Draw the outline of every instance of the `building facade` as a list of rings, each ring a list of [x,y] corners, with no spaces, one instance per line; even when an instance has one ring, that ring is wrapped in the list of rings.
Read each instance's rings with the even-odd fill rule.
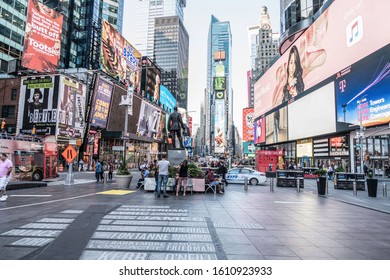
[[[207,82],[205,102],[205,110],[206,116],[205,121],[206,127],[205,136],[210,135],[205,140],[206,149],[211,155],[222,154],[232,145],[232,133],[233,123],[232,119],[233,113],[233,92],[231,88],[231,61],[232,39],[230,24],[228,21],[219,21],[216,17],[212,15],[208,34],[207,57]],[[223,139],[220,141],[216,140],[221,133],[223,133]],[[219,83],[215,81],[220,81]]]
[[[135,23],[136,32],[135,47],[139,50],[142,55],[146,56],[153,57],[154,51],[154,43],[155,23],[155,19],[159,17],[178,16],[183,23],[184,19],[184,9],[186,6],[186,0],[162,0],[158,1],[150,0],[142,0],[137,2],[136,11],[137,11]]]
[[[102,17],[106,20],[112,25],[120,32],[118,33],[122,33],[123,21],[124,4],[124,0],[103,0],[103,13]]]
[[[159,17],[155,19],[154,48],[154,59],[161,69],[161,82],[166,86],[176,99],[178,107],[186,109],[188,108],[188,72],[189,48],[189,36],[182,21],[179,16],[172,16],[168,17]]]

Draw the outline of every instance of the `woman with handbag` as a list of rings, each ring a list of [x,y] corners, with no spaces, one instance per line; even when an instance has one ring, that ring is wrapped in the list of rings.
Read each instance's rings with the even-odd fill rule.
[[[176,191],[176,197],[177,195],[178,197],[181,186],[181,185],[183,181],[183,196],[187,195],[186,194],[187,183],[188,177],[188,162],[189,161],[185,160],[181,163],[179,171],[179,177],[177,186]]]

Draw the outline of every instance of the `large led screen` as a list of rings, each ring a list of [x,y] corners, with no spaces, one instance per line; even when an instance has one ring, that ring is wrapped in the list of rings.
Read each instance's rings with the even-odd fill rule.
[[[141,55],[118,31],[105,20],[103,20],[101,51],[100,58],[101,70],[118,81],[128,85],[133,85],[135,92],[138,92],[138,89],[140,81],[139,69],[140,65]]]
[[[362,0],[344,0],[334,2],[295,42],[281,57],[276,63],[272,65],[256,83],[254,87],[255,93],[255,119],[284,102],[291,102],[299,98],[300,94],[328,78],[344,68],[367,56],[388,44],[390,40],[390,22],[387,17],[390,9],[390,1],[382,1],[377,5],[373,5],[372,1]]]
[[[161,110],[145,101],[143,101],[141,105],[138,124],[138,132],[140,136],[144,136],[150,138],[157,138],[157,136],[162,125],[160,122],[161,114]]]
[[[287,110],[287,106],[284,107],[266,116],[266,144],[271,144],[286,141],[288,140],[288,135]]]
[[[105,80],[100,76],[96,79],[95,90],[94,103],[92,107],[91,124],[93,127],[106,128],[106,125],[108,117],[112,93],[113,89],[113,85]]]
[[[18,132],[24,134],[31,134],[32,128],[36,127],[36,135],[55,135],[58,116],[58,96],[60,80],[60,75],[55,76],[44,76],[22,77],[21,82],[21,89],[19,102],[18,119]]]
[[[336,92],[337,112],[337,130],[344,130],[353,125],[360,125],[360,119],[363,126],[370,126],[389,123],[390,119],[390,45],[387,46],[347,68],[337,74]]]
[[[41,72],[52,72],[57,68],[60,54],[61,39],[63,16],[55,10],[51,9],[42,3],[36,0],[29,0],[24,41],[24,47],[22,61],[22,66],[31,69]]]
[[[160,88],[160,104],[163,109],[168,113],[172,113],[174,110],[175,105],[176,107],[176,100],[171,93],[165,86],[161,85]]]
[[[265,117],[261,117],[254,122],[254,143],[257,144],[265,143],[266,137],[265,138],[266,133],[265,122]]]
[[[254,119],[253,115],[254,113],[254,109],[253,107],[251,108],[244,108],[243,111],[243,141],[252,141],[253,143],[254,135]]]
[[[289,140],[293,140],[310,137],[317,135],[320,135],[328,133],[334,133],[336,130],[335,101],[334,88],[334,82],[330,83],[294,102],[288,105],[288,114]]]
[[[225,121],[224,119],[226,115],[226,109],[224,100],[216,100],[215,102],[215,106],[214,127],[214,134],[215,132],[214,141],[214,150],[216,154],[219,154],[224,153],[226,144],[225,133]]]
[[[86,88],[85,84],[81,83],[77,80],[70,78],[66,76],[61,76],[60,83],[59,99],[58,114],[58,119],[57,140],[59,141],[66,142],[70,139],[82,139],[85,127],[85,104]]]

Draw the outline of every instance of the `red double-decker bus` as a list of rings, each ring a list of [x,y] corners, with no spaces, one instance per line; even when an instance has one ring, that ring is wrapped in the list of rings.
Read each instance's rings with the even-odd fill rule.
[[[5,153],[14,165],[12,173],[11,181],[40,181],[44,179],[57,177],[57,159],[58,147],[54,136],[49,136],[41,140],[37,138],[29,136],[12,136],[5,134],[0,134],[0,153]]]

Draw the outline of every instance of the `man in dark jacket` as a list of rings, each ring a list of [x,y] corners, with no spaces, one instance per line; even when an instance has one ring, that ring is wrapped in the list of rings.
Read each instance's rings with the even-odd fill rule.
[[[168,122],[168,129],[170,132],[172,139],[173,148],[176,148],[176,135],[178,139],[180,144],[180,148],[184,148],[181,133],[181,129],[185,130],[185,127],[180,114],[177,107],[174,107],[174,112],[170,114]]]

